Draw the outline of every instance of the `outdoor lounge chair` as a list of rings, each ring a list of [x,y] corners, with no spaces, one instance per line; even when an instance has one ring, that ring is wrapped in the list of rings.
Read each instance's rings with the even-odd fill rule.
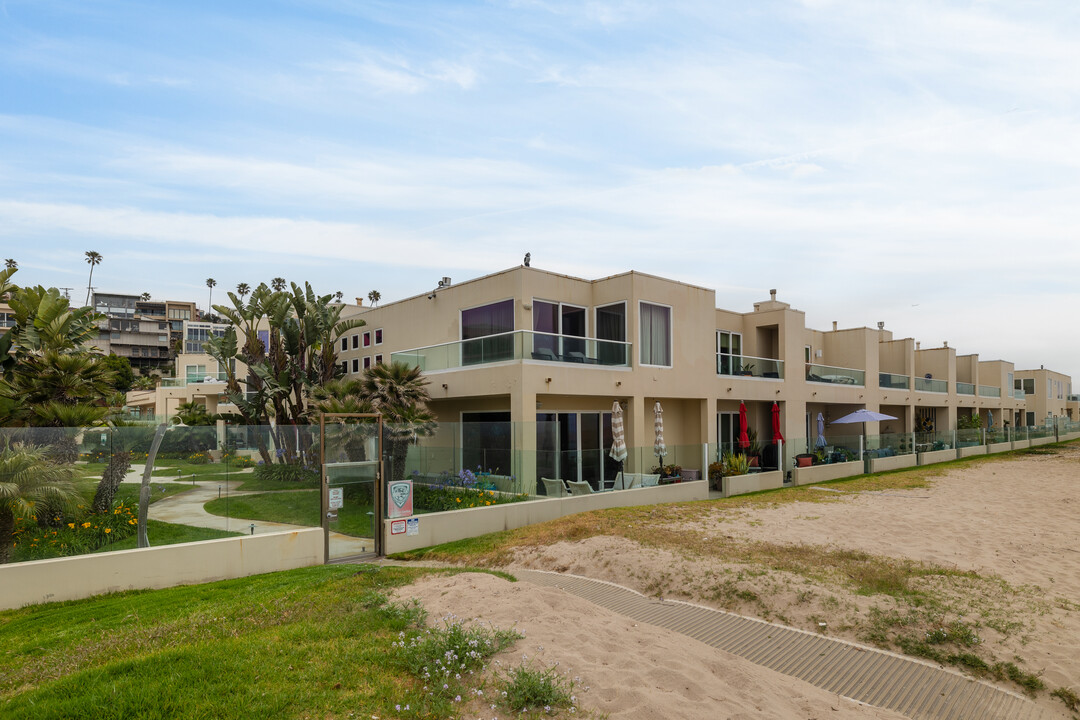
[[[597,359],[588,357],[581,352],[577,351],[568,351],[565,356],[567,361],[588,364],[597,364]]]
[[[627,473],[623,475],[623,485],[622,489],[631,489],[640,487],[642,476],[638,473]]]
[[[558,362],[562,359],[554,353],[550,348],[537,348],[532,353],[533,359],[555,362]]]
[[[567,497],[568,495],[567,489],[562,480],[560,479],[541,478],[545,488],[548,497]]]
[[[569,486],[570,494],[575,496],[580,495],[586,495],[593,494],[594,492],[590,484],[584,481],[568,481],[567,485]]]
[[[641,482],[641,487],[652,487],[658,485],[660,477],[659,473],[654,474],[640,474]]]

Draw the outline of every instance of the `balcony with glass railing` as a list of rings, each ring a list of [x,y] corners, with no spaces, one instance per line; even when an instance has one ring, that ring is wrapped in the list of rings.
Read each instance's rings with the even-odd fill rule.
[[[922,377],[915,377],[915,390],[921,392],[948,393],[948,381]]]
[[[1065,397],[1068,402],[1080,402],[1080,394],[1070,394]]]
[[[717,353],[717,374],[728,376],[742,376],[754,378],[775,379],[784,379],[784,361],[778,359],[757,357],[745,355],[735,355],[724,353]]]
[[[879,387],[883,389],[902,389],[906,390],[910,389],[910,377],[907,375],[883,372],[879,372]]]
[[[176,378],[163,378],[160,385],[165,388],[180,388],[195,384],[223,384],[227,382],[228,378],[228,374],[224,371],[218,372],[191,374]]]
[[[521,330],[391,353],[391,362],[402,362],[426,372],[449,370],[480,365],[524,360],[606,367],[629,367],[631,359],[631,343]]]
[[[958,395],[976,395],[976,386],[971,383],[957,381],[956,384],[956,391]]]
[[[1020,388],[1014,388],[1012,391],[1012,397],[1016,399],[1022,400],[1026,400],[1026,393]]]
[[[813,364],[806,364],[806,380],[810,382],[861,386],[865,386],[865,371],[863,370]]]
[[[978,393],[980,397],[1001,398],[1001,388],[994,386],[978,385]]]

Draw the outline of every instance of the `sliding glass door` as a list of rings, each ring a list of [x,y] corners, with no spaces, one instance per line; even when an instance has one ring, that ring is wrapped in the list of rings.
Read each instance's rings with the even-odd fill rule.
[[[612,440],[610,412],[567,412],[563,413],[537,413],[537,464],[538,486],[543,487],[538,478],[557,478],[569,481],[586,481],[596,490],[604,489],[603,481],[613,481],[619,465],[607,455]]]

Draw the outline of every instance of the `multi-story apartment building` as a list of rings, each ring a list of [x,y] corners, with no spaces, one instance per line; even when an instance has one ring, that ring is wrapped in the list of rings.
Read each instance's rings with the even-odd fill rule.
[[[183,323],[192,317],[196,304],[189,302],[165,301],[144,301],[137,295],[93,293],[94,310],[106,317],[99,323],[100,335],[92,344],[106,354],[110,353],[129,358],[132,366],[137,372],[145,373],[153,371],[168,375],[172,369],[178,344],[183,338]]]
[[[1025,370],[1017,371],[1014,383],[1015,390],[1023,392],[1027,401],[1024,424],[1033,425],[1048,423],[1059,417],[1076,418],[1077,399],[1072,392],[1071,378],[1067,375],[1040,367],[1036,370]]]
[[[522,266],[459,284],[442,283],[435,291],[376,308],[350,307],[343,316],[361,316],[368,324],[338,339],[343,373],[358,374],[373,363],[397,361],[418,365],[426,373],[439,423],[461,423],[460,457],[475,458],[483,447],[508,463],[513,446],[515,471],[528,475],[595,480],[617,471],[609,455],[613,403],[622,407],[631,461],[642,467],[653,463],[654,407],[660,402],[669,457],[686,467],[701,467],[738,439],[740,406],[745,406],[749,429],[768,441],[774,402],[788,449],[779,463],[790,468],[791,454],[812,449],[819,413],[830,436],[860,432],[830,422],[863,407],[896,419],[865,425],[866,436],[956,429],[960,420],[975,417],[980,428],[1027,424],[1045,412],[1032,396],[1014,388],[1024,376],[1005,360],[984,360],[948,346],[925,348],[913,338],[896,337],[885,326],[818,330],[806,327],[804,313],[772,296],[746,312],[717,309],[713,290],[635,272],[590,281]],[[1066,376],[1049,372],[1061,385],[1063,399],[1071,390]],[[1049,412],[1064,415],[1064,400]]]

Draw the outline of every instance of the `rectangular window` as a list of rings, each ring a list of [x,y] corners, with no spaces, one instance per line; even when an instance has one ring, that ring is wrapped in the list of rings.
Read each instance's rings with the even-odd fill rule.
[[[381,328],[375,330],[375,340],[374,338],[375,345],[381,345],[383,341],[383,331]]]
[[[722,331],[717,331],[716,345],[718,358],[717,373],[724,375],[733,375],[742,372],[742,337],[740,333]],[[809,351],[809,345],[805,350]]]
[[[363,367],[365,370],[371,367],[371,356],[367,356],[363,358]]]
[[[672,347],[671,307],[641,301],[639,305],[640,323],[640,351],[639,360],[642,365],[663,366],[668,367],[672,365],[671,351]]]
[[[379,354],[381,355],[375,355],[374,357],[374,361],[376,365],[379,365],[383,363],[383,355]]]
[[[804,348],[804,360],[806,364],[812,364],[812,346],[806,345]]]
[[[358,349],[359,345],[359,334],[354,334],[351,339],[351,343],[352,349]]]
[[[347,361],[342,361],[341,364],[341,373],[343,374],[347,374],[348,370],[348,366]]]
[[[369,347],[371,343],[371,336],[370,331],[363,332],[363,347]]]
[[[585,339],[586,335],[586,309],[581,307],[533,299],[533,358],[538,359],[560,359],[585,363],[587,350]]]
[[[341,351],[347,351],[348,349],[348,340],[346,337],[342,337],[341,340]]]
[[[597,347],[597,359],[599,364],[608,365],[629,365],[631,361],[625,343],[627,337],[626,318],[626,302],[617,303],[596,308],[595,333],[598,340]]]
[[[352,361],[352,372],[355,373],[359,372],[359,359],[357,358],[353,358]]]
[[[461,415],[461,434],[462,466],[473,470],[478,469],[498,475],[512,475],[512,441],[513,435],[509,412],[468,412]]]
[[[512,334],[514,327],[513,299],[503,301],[461,311],[461,339],[466,342],[461,343],[462,364],[467,365],[494,362],[514,359],[514,343]]]

